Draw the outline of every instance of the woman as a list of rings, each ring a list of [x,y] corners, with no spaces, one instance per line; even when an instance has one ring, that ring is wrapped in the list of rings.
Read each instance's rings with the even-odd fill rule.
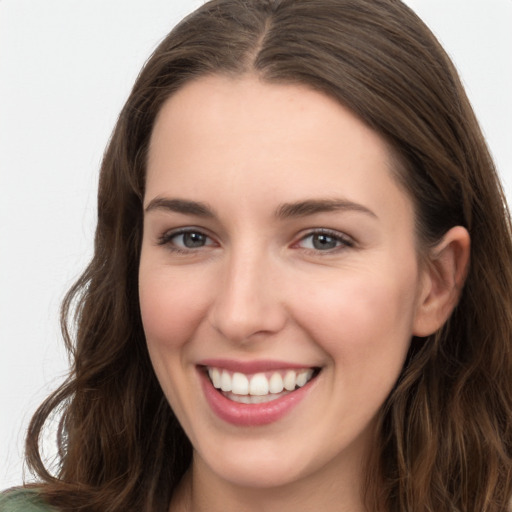
[[[28,460],[41,481],[33,491],[7,495],[5,510],[27,510],[29,501],[44,511],[43,501],[58,510],[238,510],[505,511],[511,497],[511,270],[510,222],[501,189],[480,130],[452,65],[430,32],[407,7],[395,0],[311,0],[213,0],[184,20],[162,43],[142,71],[121,114],[104,159],[100,180],[94,260],[64,302],[64,316],[77,304],[77,340],[64,334],[75,361],[69,381],[45,402],[33,418],[27,441]],[[62,408],[60,469],[56,478],[47,472],[39,455],[38,438],[49,415]]]

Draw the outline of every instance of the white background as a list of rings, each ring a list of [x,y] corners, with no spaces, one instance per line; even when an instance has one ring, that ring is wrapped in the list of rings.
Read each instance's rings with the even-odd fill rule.
[[[156,45],[180,18],[203,2],[197,0],[0,0],[0,489],[21,483],[24,432],[31,415],[43,398],[62,380],[67,364],[59,333],[59,306],[64,294],[90,258],[94,231],[96,182],[102,153],[121,107],[142,64]],[[407,0],[438,36],[458,67],[512,201],[512,0]]]

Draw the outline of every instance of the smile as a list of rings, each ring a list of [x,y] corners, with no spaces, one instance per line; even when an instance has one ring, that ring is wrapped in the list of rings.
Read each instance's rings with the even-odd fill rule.
[[[226,398],[236,402],[248,404],[257,404],[275,400],[306,385],[316,374],[315,369],[311,368],[306,368],[297,370],[291,369],[267,372],[261,372],[253,374],[247,374],[239,372],[231,372],[225,369],[213,367],[208,367],[207,372],[211,382],[215,388],[221,391]]]
[[[254,427],[266,425],[276,422],[292,413],[317,386],[318,376],[323,372],[321,367],[310,367],[270,360],[236,361],[226,359],[202,360],[197,366],[197,369],[205,398],[211,410],[219,419],[238,427]]]

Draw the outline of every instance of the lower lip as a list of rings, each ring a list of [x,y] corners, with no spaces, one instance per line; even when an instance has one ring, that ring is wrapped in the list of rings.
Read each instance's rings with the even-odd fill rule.
[[[274,400],[265,403],[253,404],[247,404],[235,402],[227,398],[214,387],[204,371],[199,370],[203,390],[210,407],[217,416],[223,420],[234,425],[241,426],[258,426],[267,425],[276,422],[287,414],[305,398],[309,391],[312,384],[316,379],[313,379],[304,386],[294,391]]]

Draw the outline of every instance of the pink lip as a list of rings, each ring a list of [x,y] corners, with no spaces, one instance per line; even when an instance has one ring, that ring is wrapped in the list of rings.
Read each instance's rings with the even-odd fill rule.
[[[306,397],[316,379],[313,379],[304,386],[275,400],[266,403],[254,404],[245,404],[232,401],[227,398],[213,386],[204,369],[198,368],[204,394],[209,405],[213,412],[221,419],[234,425],[244,427],[265,425],[276,422],[287,414]],[[209,365],[206,365],[226,368],[226,366]],[[249,371],[246,373],[251,373],[253,369],[252,365]],[[304,368],[304,366],[299,366],[296,368]],[[268,369],[267,365],[264,369]]]
[[[298,369],[310,368],[310,365],[303,365],[280,361],[272,360],[266,360],[244,361],[225,359],[207,359],[199,362],[197,366],[213,367],[223,369],[234,372],[239,372],[247,374],[251,374],[275,370]]]

